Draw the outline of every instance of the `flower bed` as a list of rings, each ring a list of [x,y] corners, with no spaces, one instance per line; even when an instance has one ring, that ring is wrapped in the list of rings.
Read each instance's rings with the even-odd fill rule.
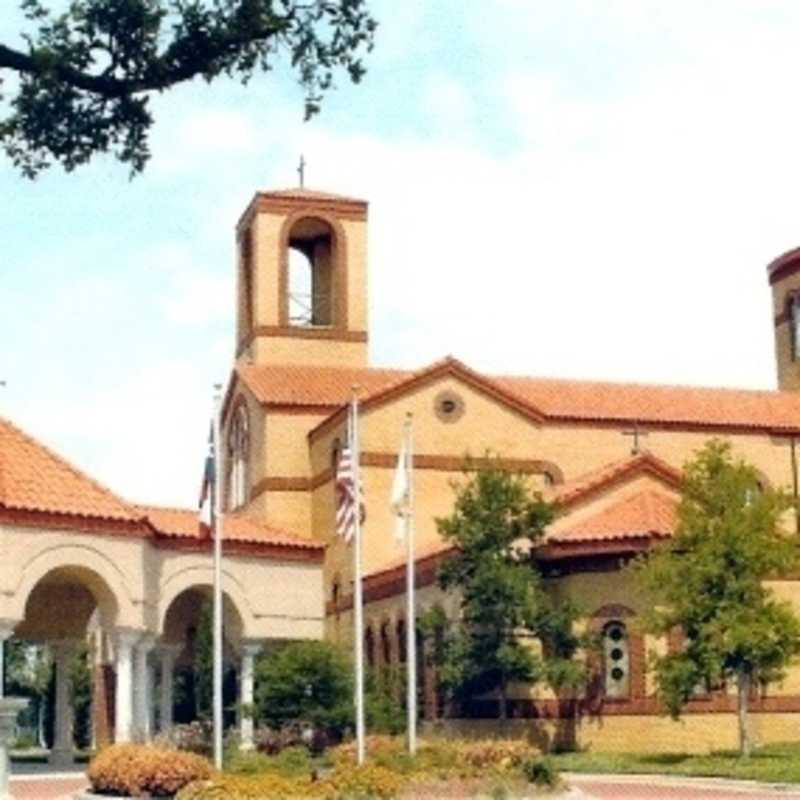
[[[276,756],[249,754],[232,759],[229,773],[186,787],[175,800],[271,800],[306,797],[321,800],[343,800],[353,798],[468,798],[494,795],[529,796],[536,793],[536,786],[550,790],[559,784],[558,777],[551,763],[524,742],[496,740],[476,741],[423,741],[413,759],[406,753],[404,740],[385,736],[370,736],[367,741],[368,764],[360,767],[356,766],[356,749],[352,742],[329,751],[324,762],[312,759],[304,748],[291,748]]]
[[[344,798],[367,798],[386,799],[396,797],[400,794],[406,782],[405,778],[381,766],[367,764],[361,767],[335,770],[324,778],[313,780],[311,776],[289,777],[271,772],[259,775],[223,775],[208,781],[197,782],[185,788],[177,795],[176,800],[282,800],[286,798],[314,798],[320,800],[340,800]]]

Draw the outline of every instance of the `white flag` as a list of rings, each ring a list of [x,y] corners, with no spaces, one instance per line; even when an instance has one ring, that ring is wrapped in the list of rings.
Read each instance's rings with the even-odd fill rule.
[[[406,438],[404,436],[399,455],[393,481],[390,504],[392,513],[395,518],[395,526],[394,539],[399,544],[403,544],[405,538],[406,518],[410,512],[410,488],[408,464],[408,454]]]

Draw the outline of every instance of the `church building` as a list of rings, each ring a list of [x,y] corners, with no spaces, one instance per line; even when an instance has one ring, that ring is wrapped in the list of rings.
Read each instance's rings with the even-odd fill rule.
[[[405,572],[403,556],[393,539],[389,496],[404,419],[413,413],[417,598],[419,613],[437,605],[452,617],[458,602],[436,587],[437,567],[448,554],[434,520],[449,513],[466,458],[495,454],[500,466],[528,475],[532,485],[562,509],[539,553],[552,592],[574,599],[586,613],[584,624],[602,638],[602,653],[587,696],[573,701],[517,685],[510,694],[511,730],[540,742],[551,742],[562,719],[575,719],[578,746],[608,749],[694,749],[736,745],[736,697],[722,690],[693,697],[680,724],[669,720],[658,706],[646,667],[648,653],[679,645],[642,635],[636,619],[647,605],[621,567],[632,557],[672,534],[682,465],[712,437],[722,437],[760,472],[764,484],[798,491],[796,443],[800,426],[800,249],[770,263],[766,274],[772,287],[778,391],[754,391],[563,380],[485,374],[450,356],[410,371],[369,366],[367,202],[303,189],[257,192],[236,225],[236,355],[223,403],[222,446],[224,460],[226,657],[236,668],[240,700],[252,701],[254,655],[287,640],[326,637],[346,645],[352,642],[353,578],[351,547],[335,536],[335,469],[346,434],[347,405],[355,390],[360,402],[361,471],[364,497],[365,657],[375,670],[405,663]],[[93,642],[95,738],[123,740],[169,728],[173,719],[172,675],[191,658],[198,607],[211,586],[211,543],[192,510],[134,506],[86,476],[7,421],[0,422],[0,638],[14,635],[52,644],[57,666],[57,758],[68,758],[70,730],[66,654],[89,633]],[[489,695],[454,714],[437,689],[435,671],[420,661],[420,712],[430,729],[489,732],[497,728],[498,701]],[[800,721],[800,666],[753,698],[753,734],[763,742],[794,738]],[[800,604],[800,582],[775,581],[775,592]],[[245,742],[252,736],[252,722],[239,720]]]

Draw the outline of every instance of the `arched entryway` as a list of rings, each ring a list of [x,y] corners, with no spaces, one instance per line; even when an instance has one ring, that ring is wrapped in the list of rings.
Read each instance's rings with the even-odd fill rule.
[[[168,604],[162,621],[160,643],[157,649],[159,658],[157,715],[159,729],[166,732],[175,724],[210,718],[212,711],[212,637],[213,605],[212,586],[205,584],[195,584],[181,590]],[[252,741],[252,723],[241,715],[241,707],[252,705],[254,658],[261,646],[259,642],[247,639],[243,615],[234,599],[228,593],[223,593],[223,716],[226,729],[239,724],[243,745],[248,746]]]
[[[109,662],[114,630],[120,615],[121,602],[107,581],[98,570],[84,564],[67,562],[57,566],[45,565],[28,575],[28,584],[20,601],[24,601],[21,619],[13,622],[12,638],[18,666],[24,675],[27,667],[38,672],[37,710],[41,713],[48,694],[46,686],[50,675],[54,685],[49,698],[52,727],[50,763],[61,768],[72,763],[75,745],[86,747],[111,740],[113,725],[107,700],[113,691],[113,670],[110,674],[102,665]],[[22,681],[22,675],[6,675],[8,681]]]
[[[213,616],[212,591],[210,586],[195,586],[181,592],[171,603],[165,616],[161,640],[162,668],[159,672],[160,701],[158,711],[159,723],[162,728],[168,727],[173,723],[186,723],[199,719],[209,719],[212,712],[212,632]],[[240,669],[238,661],[243,635],[242,619],[230,597],[223,595],[223,704],[226,727],[234,723],[238,696],[237,682]],[[171,666],[173,679],[171,688],[167,679],[170,673]]]

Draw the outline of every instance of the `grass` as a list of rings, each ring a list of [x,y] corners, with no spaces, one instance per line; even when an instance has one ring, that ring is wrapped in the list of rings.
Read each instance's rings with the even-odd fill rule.
[[[33,749],[17,750],[12,748],[10,753],[11,763],[22,764],[41,764],[43,765],[48,763],[48,750]],[[76,763],[88,763],[92,754],[87,751],[76,751],[74,757]]]
[[[754,751],[750,758],[744,760],[734,751],[718,751],[703,755],[693,755],[681,753],[634,754],[578,752],[552,755],[555,766],[559,771],[616,774],[652,773],[700,777],[717,777],[777,783],[800,783],[800,743],[783,743],[764,746]]]

